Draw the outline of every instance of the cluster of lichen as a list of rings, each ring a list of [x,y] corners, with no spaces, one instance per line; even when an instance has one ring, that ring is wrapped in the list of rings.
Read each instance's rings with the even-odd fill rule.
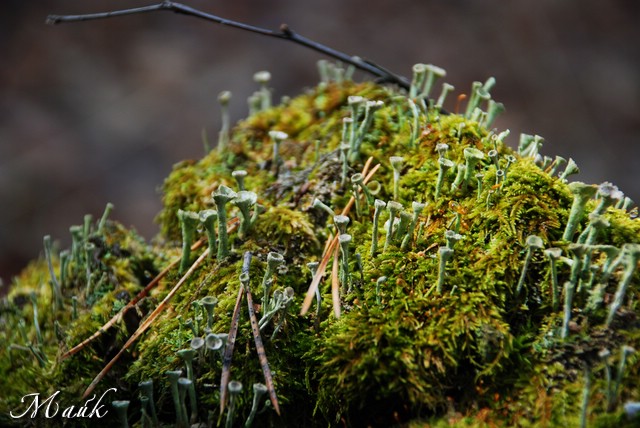
[[[548,426],[557,424],[603,426],[628,423],[622,403],[639,401],[640,365],[631,350],[640,346],[636,304],[639,294],[637,264],[640,223],[620,192],[612,185],[567,184],[566,177],[577,171],[574,162],[540,156],[539,136],[523,136],[516,152],[502,142],[509,133],[488,129],[502,106],[489,98],[493,80],[473,85],[465,114],[450,114],[441,109],[451,85],[444,84],[441,97],[430,97],[434,81],[444,71],[432,66],[416,65],[410,94],[379,85],[332,78],[343,74],[323,64],[323,82],[303,95],[271,108],[266,74],[257,76],[262,87],[252,98],[253,115],[220,135],[221,148],[208,152],[202,160],[179,163],[164,184],[164,207],[158,218],[163,243],[150,248],[114,222],[88,223],[77,237],[80,256],[62,264],[58,255],[50,256],[53,277],[44,260],[34,263],[16,280],[0,311],[2,325],[0,370],[3,374],[0,422],[28,392],[61,390],[71,402],[120,348],[144,316],[158,304],[186,272],[189,276],[151,327],[98,386],[119,388],[118,399],[130,400],[129,419],[148,427],[149,400],[138,400],[138,383],[153,379],[159,420],[164,424],[183,423],[187,412],[193,422],[224,424],[228,414],[220,413],[221,338],[229,331],[240,284],[241,256],[247,250],[255,255],[249,274],[281,413],[280,417],[261,399],[256,423],[277,426],[353,425],[468,426]],[[245,305],[242,309],[230,377],[246,387],[232,396],[235,424],[243,423],[253,413],[250,385],[264,382]],[[182,257],[182,261],[114,329],[66,360],[60,354],[92,334],[172,260]],[[335,271],[321,280],[314,311],[298,316],[305,294],[327,249],[335,247]],[[189,379],[182,381],[197,398],[195,407],[180,407],[165,373],[187,368]],[[209,255],[197,268],[187,271],[196,258],[189,250],[196,239],[209,237]],[[363,168],[371,171],[376,164],[382,165],[365,184]],[[355,204],[345,217],[338,216],[353,197]],[[339,234],[339,246],[324,245]],[[204,308],[216,297],[215,310]]]

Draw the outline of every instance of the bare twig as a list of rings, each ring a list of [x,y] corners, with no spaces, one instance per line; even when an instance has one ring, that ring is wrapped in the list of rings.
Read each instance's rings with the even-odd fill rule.
[[[335,318],[340,318],[341,314],[340,303],[339,289],[340,285],[339,280],[339,266],[338,261],[339,247],[335,245],[335,249],[333,253],[333,260],[331,280],[332,300]]]
[[[220,410],[221,416],[224,411],[225,404],[226,402],[227,388],[230,378],[232,360],[234,347],[239,325],[240,310],[242,301],[244,294],[244,285],[241,283],[238,293],[231,321],[230,331],[229,332],[223,357],[223,362],[220,386]]]
[[[246,293],[247,299],[249,316],[256,349],[265,380],[265,384],[267,387],[270,399],[274,409],[279,416],[280,414],[280,410],[274,386],[272,377],[263,343],[260,334],[259,324],[255,314],[252,296],[248,278],[248,270],[251,258],[251,252],[246,252],[244,257],[244,263],[247,267],[247,278],[244,289]]]
[[[243,296],[246,292],[251,326],[259,359],[272,405],[277,414],[280,415],[280,410],[271,374],[263,344],[260,335],[258,322],[253,307],[253,301],[248,280],[244,281],[241,279],[240,286],[232,318],[231,325],[223,360],[223,364],[220,387],[220,412],[223,413],[226,402],[228,384],[230,379],[231,367],[234,346],[239,326],[240,310]],[[245,277],[248,278],[250,265],[252,256],[251,252],[245,252],[243,261],[242,274],[241,278]]]
[[[368,171],[373,160],[373,157],[369,157],[363,166],[362,175],[366,177],[368,173]]]
[[[101,19],[160,11],[169,11],[194,17],[258,34],[289,41],[316,51],[362,70],[380,78],[384,82],[396,84],[401,87],[408,90],[411,83],[404,77],[391,72],[372,62],[356,56],[351,56],[309,39],[293,31],[288,25],[284,24],[276,31],[250,25],[227,19],[195,9],[180,3],[169,1],[164,1],[160,3],[142,7],[100,13],[76,15],[48,15],[46,23],[53,24]]]

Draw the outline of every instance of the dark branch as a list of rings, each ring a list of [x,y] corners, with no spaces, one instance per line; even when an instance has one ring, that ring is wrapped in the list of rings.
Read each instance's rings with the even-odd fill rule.
[[[101,13],[78,15],[48,15],[46,22],[52,25],[60,23],[92,20],[159,11],[169,11],[194,17],[266,36],[287,40],[314,50],[376,76],[385,82],[393,83],[408,90],[411,83],[404,77],[391,72],[369,61],[364,60],[356,56],[351,56],[306,38],[296,33],[285,24],[282,25],[279,31],[275,31],[258,27],[227,19],[192,8],[183,4],[170,1],[164,1],[160,3],[142,7]]]

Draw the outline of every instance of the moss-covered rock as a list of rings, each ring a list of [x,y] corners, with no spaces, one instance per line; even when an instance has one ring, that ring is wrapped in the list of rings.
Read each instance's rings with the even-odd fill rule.
[[[138,397],[140,381],[154,380],[154,402],[161,425],[181,424],[165,372],[187,368],[177,352],[191,346],[193,338],[210,336],[206,347],[198,348],[191,373],[197,400],[197,416],[185,405],[192,423],[227,424],[227,411],[220,411],[220,387],[224,348],[217,344],[232,328],[245,252],[254,253],[248,273],[264,349],[256,347],[245,296],[240,307],[232,358],[231,377],[246,387],[234,401],[236,427],[244,423],[252,408],[251,384],[266,382],[258,354],[265,351],[281,413],[277,415],[269,398],[260,400],[257,426],[457,426],[464,427],[577,425],[586,419],[591,426],[631,426],[622,404],[639,400],[640,364],[631,349],[640,347],[637,303],[640,291],[636,269],[640,224],[616,191],[599,224],[591,213],[607,196],[605,186],[580,214],[573,243],[563,239],[574,196],[551,160],[538,155],[539,139],[523,137],[518,153],[503,143],[504,135],[485,129],[483,115],[448,114],[391,87],[351,82],[326,82],[279,106],[263,110],[236,124],[225,151],[213,150],[198,161],[178,163],[164,184],[161,235],[153,247],[115,222],[86,223],[68,258],[52,254],[51,262],[62,291],[63,308],[57,306],[46,260],[33,261],[16,280],[0,308],[0,373],[0,424],[25,425],[28,415],[16,421],[9,416],[26,408],[21,397],[38,391],[44,399],[60,389],[60,408],[83,404],[82,392],[113,357],[119,358],[97,385],[96,394],[115,387],[108,400],[130,400],[129,421],[151,427]],[[249,218],[242,217],[233,202],[226,205],[229,236],[216,244],[229,246],[229,256],[221,260],[205,253],[206,235],[201,227],[186,273],[179,273],[181,229],[178,210],[196,212],[216,208],[211,194],[224,186],[239,192],[232,171],[247,170],[244,187],[258,196]],[[377,232],[377,248],[372,251],[374,198],[389,203],[396,193],[400,211],[382,210]],[[118,351],[148,317],[154,322],[124,353]],[[124,309],[124,313],[79,351],[66,354]],[[337,231],[333,216],[315,200],[350,218],[346,230]],[[200,302],[207,295],[219,299],[212,320]],[[281,254],[285,261],[266,274],[269,252]],[[40,409],[37,426],[61,424],[61,414],[47,420]],[[350,179],[359,171],[370,181],[366,191]],[[313,276],[326,274],[319,281],[318,301],[311,287]],[[275,155],[272,131],[284,132]],[[91,425],[91,419],[69,419],[70,425]],[[561,251],[553,265],[544,249]],[[305,266],[310,262],[322,262],[318,273]],[[239,221],[247,221],[245,234],[237,234]],[[115,424],[115,410],[105,416]]]

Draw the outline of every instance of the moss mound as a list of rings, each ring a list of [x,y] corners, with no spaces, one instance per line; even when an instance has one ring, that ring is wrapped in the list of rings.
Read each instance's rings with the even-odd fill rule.
[[[266,353],[280,415],[268,393],[254,404],[256,426],[553,426],[557,425],[628,426],[638,422],[627,415],[633,403],[639,401],[640,364],[633,348],[640,348],[637,302],[639,297],[640,222],[615,185],[566,184],[575,164],[539,155],[542,140],[536,136],[522,136],[517,152],[504,144],[505,134],[490,129],[495,102],[488,101],[487,112],[469,107],[466,114],[450,114],[433,107],[434,102],[374,83],[326,82],[281,105],[259,110],[235,126],[226,145],[201,159],[179,163],[164,183],[164,207],[158,218],[163,232],[154,246],[145,244],[134,233],[105,218],[74,229],[74,246],[59,254],[54,250],[24,269],[0,307],[1,374],[0,424],[58,426],[69,406],[82,406],[81,393],[114,356],[119,358],[97,385],[96,394],[115,388],[105,401],[128,401],[128,422],[141,426],[165,425],[242,426],[252,413],[252,386],[266,381],[259,354]],[[48,420],[40,408],[36,419],[11,417],[27,409],[22,396],[39,391],[42,400],[59,390],[60,413]],[[233,346],[230,378],[245,387],[221,408],[221,372]],[[256,345],[245,293],[250,287],[263,346]],[[124,308],[111,327],[71,356],[64,354],[97,331]],[[185,389],[175,397],[166,372],[183,370]],[[153,324],[124,352],[118,353],[132,333],[153,318]],[[91,425],[92,419],[78,415],[65,421],[72,426]],[[481,86],[474,85],[470,105],[486,98]],[[116,424],[117,412],[108,404],[105,420]],[[153,398],[139,383],[153,380]],[[245,251],[254,254],[250,267],[242,260]],[[241,289],[240,273],[247,270]],[[205,222],[207,214],[219,222]]]

